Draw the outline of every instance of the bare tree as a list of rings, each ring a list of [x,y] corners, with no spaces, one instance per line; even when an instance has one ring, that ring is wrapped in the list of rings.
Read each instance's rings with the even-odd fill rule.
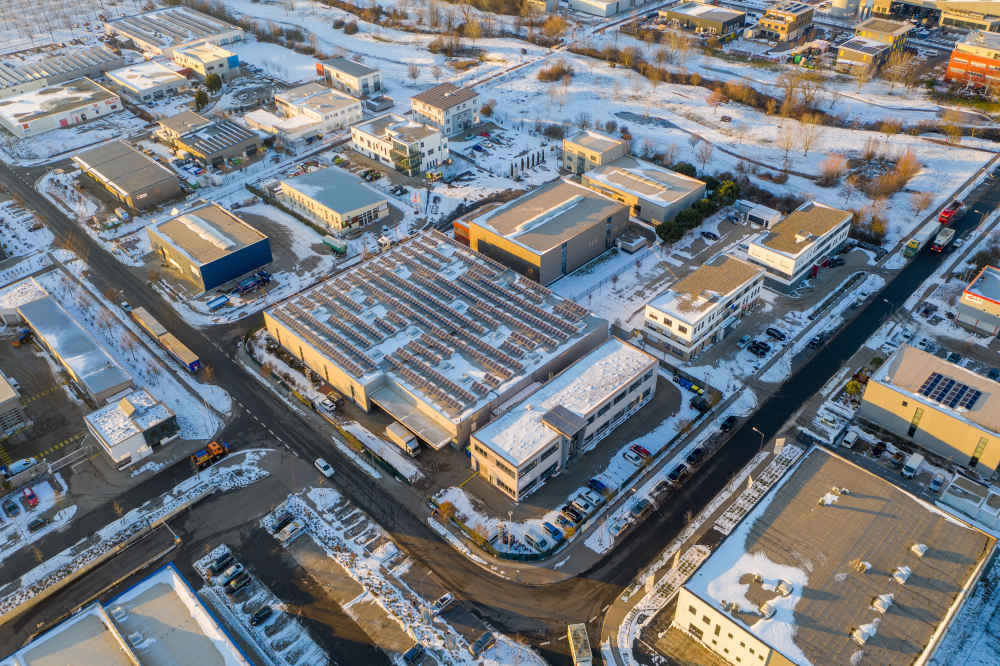
[[[873,73],[871,68],[867,66],[862,66],[860,67],[855,67],[852,73],[855,79],[859,93],[865,85],[870,81]]]
[[[915,215],[919,216],[922,212],[930,207],[934,200],[934,196],[931,192],[919,191],[913,193],[911,196],[911,206]]]
[[[789,158],[789,153],[796,144],[797,137],[795,129],[792,123],[788,121],[784,121],[777,127],[778,133],[777,139],[779,147],[781,147],[784,153],[784,158],[787,162]]]
[[[442,71],[439,65],[434,65],[431,70],[431,72],[436,81],[440,81],[442,75]]]
[[[675,163],[677,158],[678,146],[672,143],[667,145],[663,153],[662,164],[666,167],[670,167]]]
[[[696,152],[696,156],[701,166],[701,173],[704,174],[707,163],[710,159],[714,150],[714,146],[710,143],[706,141],[703,141],[698,148]]]
[[[821,123],[822,119],[818,114],[804,114],[802,117],[800,141],[803,149],[803,155],[807,156],[810,151],[823,132],[824,128]]]
[[[721,89],[714,89],[706,100],[709,105],[713,107],[714,112],[718,114],[718,107],[722,104],[728,101],[728,99],[725,94]]]
[[[407,72],[408,76],[411,80],[416,81],[419,76],[419,69],[416,63],[412,62],[408,65]]]
[[[893,90],[896,84],[904,84],[913,65],[914,56],[910,52],[903,50],[898,50],[891,54],[882,70],[882,75],[890,84],[890,92]]]

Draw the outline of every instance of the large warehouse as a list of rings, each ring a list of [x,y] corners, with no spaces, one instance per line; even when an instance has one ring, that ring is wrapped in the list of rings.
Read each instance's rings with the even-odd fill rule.
[[[228,119],[212,120],[174,138],[171,143],[175,149],[187,152],[192,157],[203,165],[211,165],[221,169],[226,160],[239,159],[255,155],[263,143],[258,134]],[[178,115],[191,120],[198,115],[191,112],[185,112]],[[160,122],[161,130],[172,118]]]
[[[472,467],[485,479],[515,501],[520,501],[597,444],[646,404],[655,393],[658,362],[656,358],[617,338],[610,339],[572,364],[548,382],[522,399],[502,415],[472,435],[470,450]]]
[[[171,56],[174,49],[181,48],[200,42],[222,45],[245,40],[245,32],[240,28],[187,7],[177,6],[152,11],[137,15],[120,18],[105,23],[105,32],[124,40],[130,40],[142,51],[156,55]]]
[[[716,522],[714,533],[722,539],[679,591],[672,625],[700,643],[724,663],[740,666],[877,664],[883,666],[926,664],[972,589],[994,549],[995,538],[964,523],[884,479],[822,448],[814,448],[763,497],[746,490],[747,504],[739,504]],[[736,513],[749,503],[748,513]]]
[[[329,228],[335,235],[353,229],[357,229],[388,216],[389,206],[386,196],[372,189],[351,173],[335,167],[330,167],[281,181],[279,198],[287,205],[301,212],[315,222]]]
[[[608,250],[628,225],[628,208],[572,181],[558,179],[506,203],[482,207],[455,222],[456,236],[467,234],[470,247],[542,284],[548,284],[569,273]]]
[[[109,398],[132,386],[132,378],[64,309],[58,302],[48,294],[18,307],[18,312],[33,332],[35,336],[62,365],[75,382],[98,404],[102,404]]]
[[[173,95],[188,87],[188,80],[179,74],[172,68],[155,61],[145,61],[108,72],[107,76],[113,85],[130,99],[140,102],[147,102]]]
[[[48,85],[82,77],[94,77],[126,64],[124,59],[103,45],[78,49],[31,62],[10,64],[0,62],[0,99],[38,89]]]
[[[705,195],[705,182],[626,155],[612,163],[584,173],[581,180],[584,185],[606,196],[629,206],[631,215],[644,220],[659,223],[671,220],[681,211],[691,206]]]
[[[397,244],[381,254],[291,298],[263,314],[268,333],[286,349],[367,412],[378,405],[434,449],[468,443],[471,432],[490,418],[491,410],[536,381],[544,381],[608,338],[607,322],[436,231],[427,231]]]
[[[29,137],[54,129],[67,127],[113,113],[122,109],[121,101],[118,95],[88,78],[80,78],[0,100],[0,126],[20,138]]]
[[[84,174],[88,175],[116,198],[132,208],[139,210],[149,208],[182,194],[177,174],[123,141],[116,140],[82,152],[72,158]]]
[[[146,227],[153,251],[166,263],[174,267],[181,278],[191,283],[201,292],[208,291],[266,265],[272,260],[269,238],[229,211],[215,203],[203,203],[157,224]]]

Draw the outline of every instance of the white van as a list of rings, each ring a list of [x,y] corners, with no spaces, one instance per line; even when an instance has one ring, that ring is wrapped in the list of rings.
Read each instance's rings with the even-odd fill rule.
[[[857,440],[858,436],[857,432],[853,431],[848,431],[845,435],[841,441],[841,446],[849,449],[853,447]]]
[[[24,471],[32,467],[37,464],[36,458],[31,457],[18,460],[11,463],[7,468],[7,476],[11,477]]]
[[[394,422],[387,427],[385,431],[387,438],[410,456],[415,458],[420,450],[420,444],[414,435],[406,428],[397,422]]]
[[[545,552],[548,548],[549,545],[547,539],[541,535],[539,531],[532,529],[525,533],[525,539],[526,543],[540,552]]]
[[[919,453],[913,453],[907,458],[901,471],[902,476],[906,478],[913,478],[918,473],[920,468],[924,461],[924,456]]]

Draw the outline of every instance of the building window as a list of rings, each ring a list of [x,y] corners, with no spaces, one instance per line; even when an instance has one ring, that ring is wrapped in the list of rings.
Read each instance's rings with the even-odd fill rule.
[[[717,637],[721,635],[721,626],[720,624],[716,624],[714,633]]]
[[[923,409],[918,407],[915,411],[908,429],[908,437],[913,437],[917,429],[923,413]]]
[[[689,606],[688,610],[690,614],[695,615],[696,615],[697,611],[695,607],[693,606]]]
[[[705,624],[710,625],[711,625],[711,621],[709,617],[707,616],[703,616],[702,620]]]
[[[703,638],[703,634],[702,630],[692,623],[693,624],[689,624],[688,632],[698,640],[701,641]]]
[[[688,329],[684,326],[678,325],[678,331],[682,334],[686,334],[688,333]]]
[[[544,452],[539,458],[539,460],[543,461],[550,457],[558,451],[559,445],[557,444],[551,447]]]

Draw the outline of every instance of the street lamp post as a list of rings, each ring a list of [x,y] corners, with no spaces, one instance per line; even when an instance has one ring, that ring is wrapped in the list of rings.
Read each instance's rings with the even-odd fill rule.
[[[763,450],[765,437],[764,433],[755,426],[752,426],[751,428],[753,432],[757,433],[760,437],[760,450]]]

